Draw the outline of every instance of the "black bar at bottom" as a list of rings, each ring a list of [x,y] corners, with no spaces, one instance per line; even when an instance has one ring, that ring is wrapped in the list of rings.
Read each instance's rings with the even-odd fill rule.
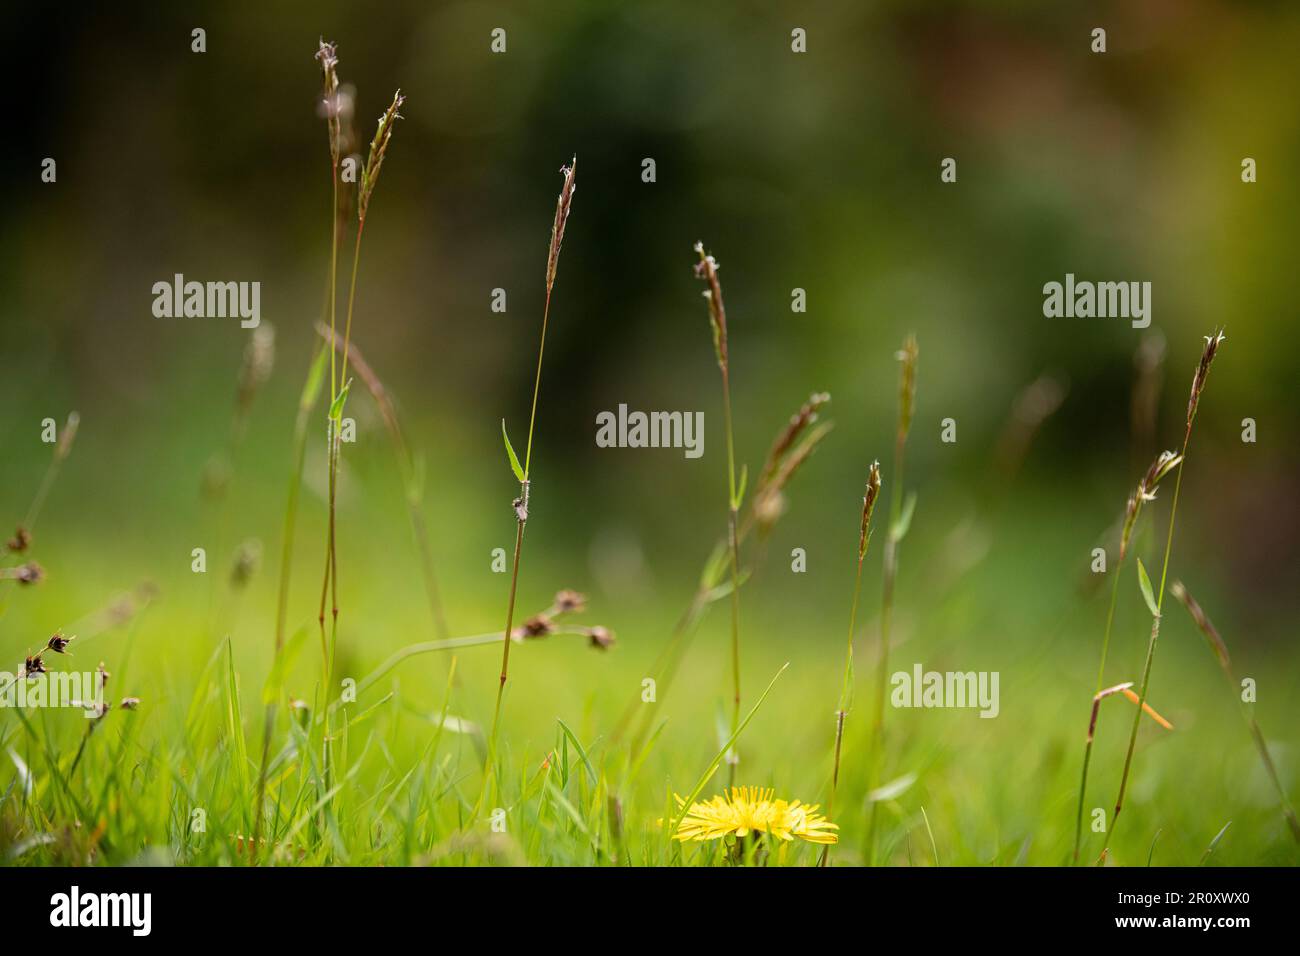
[[[490,941],[554,933],[557,918],[571,929],[638,925],[668,941],[702,921],[741,926],[723,933],[730,941],[754,932],[765,938],[775,922],[802,934],[895,926],[922,930],[927,943],[948,938],[1041,940],[1043,931],[1085,940],[1101,935],[1199,934],[1220,939],[1262,928],[1277,931],[1295,925],[1296,871],[1287,869],[1130,869],[1116,867],[1065,869],[624,869],[514,869],[256,868],[0,869],[0,907],[5,915],[5,942],[30,934],[86,942],[111,938],[193,942],[197,939],[340,943],[428,930],[432,926],[491,928]]]

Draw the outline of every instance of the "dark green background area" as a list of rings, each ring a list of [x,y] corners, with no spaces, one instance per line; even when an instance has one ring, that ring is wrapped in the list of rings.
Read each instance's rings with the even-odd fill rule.
[[[506,724],[517,754],[541,757],[557,715],[599,737],[631,696],[686,602],[726,515],[720,387],[691,247],[700,238],[719,259],[730,324],[737,453],[754,470],[784,421],[812,391],[830,391],[834,431],[798,479],[742,606],[746,693],[755,694],[784,660],[795,664],[750,733],[752,772],[812,801],[824,785],[866,466],[879,457],[890,488],[899,343],[914,330],[922,353],[907,483],[919,496],[899,581],[899,667],[1001,671],[1002,714],[890,712],[955,862],[1017,862],[1058,862],[1071,834],[1077,765],[1100,642],[1107,590],[1087,581],[1089,551],[1109,538],[1131,488],[1159,449],[1180,444],[1187,392],[1204,334],[1226,327],[1187,460],[1171,576],[1184,579],[1222,630],[1241,672],[1259,679],[1259,715],[1295,792],[1298,538],[1295,310],[1300,12],[1284,4],[780,3],[325,3],[18,11],[8,39],[11,168],[0,183],[0,522],[23,514],[49,459],[39,422],[79,410],[82,429],[35,532],[46,583],[11,595],[0,623],[0,655],[13,660],[140,580],[157,582],[161,596],[130,646],[129,691],[182,711],[218,638],[229,631],[252,688],[267,670],[293,412],[322,314],[330,217],[330,168],[314,53],[319,36],[338,42],[341,79],[357,86],[358,128],[366,139],[397,86],[408,96],[370,213],[361,260],[354,338],[395,398],[411,444],[423,458],[433,546],[453,634],[500,627],[508,582],[489,570],[492,549],[512,545],[514,484],[498,436],[505,417],[518,448],[526,428],[559,166],[578,154],[577,189],[552,302],[520,605],[531,612],[563,585],[591,594],[591,618],[619,632],[608,658],[559,641],[520,653]],[[1136,862],[1159,826],[1191,863],[1228,818],[1239,820],[1218,852],[1237,863],[1296,861],[1230,696],[1184,611],[1171,602],[1150,694],[1178,731],[1144,738],[1124,861]],[[360,440],[346,449],[339,509],[341,660],[362,668],[430,630],[392,454],[370,399],[353,388]],[[151,286],[180,272],[188,279],[260,281],[263,320],[276,326],[276,357],[221,505],[200,499],[203,466],[226,445],[245,332],[234,319],[155,319]],[[1121,319],[1045,319],[1041,288],[1070,272],[1080,279],[1153,282],[1153,333],[1167,342],[1156,438],[1135,434],[1131,409],[1140,332]],[[648,815],[669,776],[680,790],[711,757],[715,713],[726,696],[726,614],[721,605],[706,622],[671,700]],[[705,412],[705,455],[596,448],[594,416],[618,407]],[[324,543],[324,440],[309,446],[291,620],[313,619]],[[997,449],[1021,389],[1046,372],[1069,388],[1012,475],[998,468]],[[1137,679],[1148,622],[1130,561],[1112,646],[1113,678]],[[189,572],[190,548],[205,546],[220,577],[236,544],[260,539],[264,567],[242,596]],[[489,721],[497,652],[480,648],[462,659],[456,711]],[[1110,804],[1131,712],[1116,701],[1096,758],[1097,804]],[[425,660],[402,673],[405,692],[427,709],[441,701],[445,665]],[[875,657],[880,554],[871,552],[858,660]],[[1170,491],[1145,512],[1136,553],[1158,568]],[[126,654],[128,638],[114,631],[85,651],[92,657]],[[1092,27],[1108,29],[1108,52],[1088,52]],[[508,53],[489,52],[492,28],[507,29]],[[43,157],[57,159],[58,183],[39,182]],[[942,158],[957,158],[958,182],[940,183]],[[808,573],[789,573],[794,547],[807,549]],[[1258,161],[1258,183],[1241,183],[1242,157]],[[807,29],[808,53],[790,52],[792,28]],[[207,53],[190,52],[191,28],[206,29]],[[807,313],[790,312],[792,288],[807,290]],[[958,420],[955,445],[938,440],[946,417]],[[506,314],[488,308],[495,287],[508,290]],[[1245,417],[1258,423],[1256,444],[1239,440]],[[641,182],[643,158],[656,160],[657,182]]]

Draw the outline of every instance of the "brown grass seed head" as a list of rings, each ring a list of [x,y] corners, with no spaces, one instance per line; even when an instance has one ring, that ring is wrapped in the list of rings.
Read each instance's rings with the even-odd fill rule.
[[[64,654],[68,645],[75,639],[75,635],[71,637],[65,637],[61,631],[57,631],[47,640],[46,649],[55,653]]]
[[[1121,561],[1125,558],[1136,522],[1144,503],[1155,499],[1155,492],[1160,480],[1181,464],[1184,456],[1167,450],[1161,452],[1153,462],[1133,493],[1129,497],[1121,535],[1119,556]]]
[[[557,206],[552,230],[546,270],[546,291],[548,298],[555,282],[561,248],[574,194],[576,190],[576,153],[569,166],[562,166],[559,171],[565,180],[557,200]]]
[[[342,147],[341,136],[340,102],[338,97],[339,85],[337,74],[338,59],[336,45],[321,38],[315,56],[321,65],[323,84],[323,94],[320,106],[320,111],[327,121],[329,131],[331,158],[334,167],[338,166]]]
[[[726,313],[717,272],[720,267],[712,255],[706,253],[702,241],[697,241],[694,248],[699,257],[699,261],[694,268],[696,276],[707,283],[708,288],[703,294],[708,302],[716,358],[720,367],[726,371],[728,359]]]
[[[1230,657],[1226,645],[1212,623],[1199,604],[1189,593],[1181,581],[1176,580],[1171,583],[1171,592],[1186,608],[1196,624],[1208,641],[1221,666],[1226,669],[1230,666]]]
[[[1216,355],[1220,344],[1226,337],[1221,330],[1217,330],[1210,336],[1204,337],[1206,343],[1194,377],[1188,404],[1186,428],[1189,435],[1198,406],[1200,397],[1206,381],[1210,367]]]
[[[871,464],[863,504],[860,529],[859,554],[860,560],[864,557],[867,551],[870,534],[870,525],[873,509],[881,487],[881,478],[878,460]]]
[[[755,488],[762,489],[770,480],[783,460],[804,430],[818,419],[819,411],[832,399],[828,392],[813,393],[809,398],[790,419],[787,425],[778,435],[770,449]]]
[[[391,138],[396,120],[403,118],[399,111],[405,100],[399,89],[395,94],[392,102],[384,114],[380,117],[375,135],[371,143],[368,159],[362,171],[358,194],[358,220],[364,223],[368,208]]]

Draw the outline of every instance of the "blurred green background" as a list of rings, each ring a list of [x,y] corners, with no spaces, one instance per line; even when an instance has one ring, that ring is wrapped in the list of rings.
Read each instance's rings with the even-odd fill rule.
[[[395,399],[410,443],[424,459],[426,510],[451,633],[474,634],[501,626],[509,576],[491,573],[491,550],[512,546],[514,483],[500,446],[501,418],[521,443],[531,395],[547,242],[562,163],[579,156],[578,184],[551,310],[520,608],[538,610],[560,586],[581,589],[620,642],[608,656],[561,637],[518,651],[505,724],[515,753],[543,756],[558,717],[598,738],[638,690],[725,525],[726,480],[719,383],[691,247],[700,238],[718,258],[729,313],[738,456],[756,470],[775,432],[811,391],[829,390],[834,431],[798,478],[741,606],[748,699],[786,659],[794,664],[747,735],[740,778],[812,800],[824,795],[863,481],[875,457],[891,479],[899,342],[915,330],[921,366],[906,480],[920,501],[900,562],[896,665],[1002,672],[1000,718],[980,721],[972,711],[890,711],[899,768],[920,774],[902,812],[927,805],[956,861],[1060,863],[1072,831],[1077,770],[1108,592],[1086,573],[1092,547],[1110,544],[1127,495],[1157,450],[1179,444],[1188,386],[1205,333],[1226,326],[1189,452],[1172,567],[1220,627],[1240,672],[1259,680],[1259,716],[1292,794],[1297,770],[1297,353],[1293,343],[1300,10],[1283,3],[1105,3],[1086,10],[1032,3],[407,3],[321,4],[19,12],[10,38],[16,103],[0,238],[0,513],[21,518],[49,460],[39,422],[80,411],[81,432],[34,531],[46,582],[8,595],[0,651],[12,661],[145,579],[160,592],[137,632],[110,630],[82,652],[89,658],[130,658],[118,691],[181,707],[220,636],[231,633],[246,681],[267,671],[293,415],[322,311],[330,216],[329,162],[314,54],[318,37],[335,40],[364,138],[398,86],[408,97],[371,210],[361,261],[354,338]],[[1184,611],[1171,603],[1150,696],[1177,731],[1144,730],[1120,856],[1133,863],[1163,826],[1171,862],[1192,862],[1228,818],[1238,822],[1217,853],[1228,862],[1296,862],[1273,796],[1212,659]],[[373,403],[353,388],[359,440],[345,449],[339,516],[341,672],[364,672],[397,647],[432,636],[397,472]],[[190,279],[260,281],[262,317],[276,328],[275,372],[258,394],[221,500],[200,493],[205,466],[227,446],[246,332],[232,319],[155,319],[151,286],[180,272]],[[651,799],[706,765],[727,689],[726,610],[708,617],[665,710]],[[1153,282],[1153,324],[1144,334],[1121,319],[1045,319],[1041,287],[1065,276]],[[594,415],[618,407],[705,411],[705,454],[596,448]],[[309,446],[290,623],[314,619],[324,539],[324,437]],[[1130,561],[1108,673],[1137,679],[1148,628]],[[453,711],[489,722],[498,652],[478,647],[461,655]],[[1109,807],[1132,711],[1113,701],[1104,708],[1091,797]],[[1017,396],[1043,374],[1064,393],[1021,456],[1009,454]],[[446,661],[426,656],[398,671],[404,701],[425,712],[440,704]],[[858,655],[864,699],[879,610],[879,547],[868,558]],[[1170,491],[1144,514],[1137,554],[1158,567]],[[226,586],[234,548],[260,539],[263,567],[241,592]],[[1135,408],[1142,344],[1159,362],[1154,424]],[[428,725],[394,712],[395,747],[419,748]],[[210,574],[190,573],[190,550],[209,548]],[[1092,27],[1108,29],[1108,52],[1089,53]],[[942,158],[957,159],[958,182],[940,183]],[[1257,159],[1259,182],[1241,183],[1242,158]],[[957,419],[957,443],[939,441],[944,417]],[[808,53],[790,52],[794,27],[807,30]],[[57,159],[57,183],[39,181],[45,156]],[[206,29],[207,53],[190,52],[192,28]],[[507,53],[489,51],[494,27],[507,30]],[[790,572],[794,547],[807,549],[807,573]],[[1258,421],[1258,442],[1240,441],[1244,417]],[[790,311],[793,288],[807,290],[807,313]],[[489,309],[496,287],[507,289],[507,313]],[[308,697],[314,672],[305,662],[296,685]]]

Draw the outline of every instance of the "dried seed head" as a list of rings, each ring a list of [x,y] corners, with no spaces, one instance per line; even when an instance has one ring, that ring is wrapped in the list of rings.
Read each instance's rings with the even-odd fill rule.
[[[864,558],[867,551],[870,534],[870,523],[874,506],[881,487],[881,480],[879,462],[877,461],[871,464],[863,504],[860,529],[859,556],[860,561]]]
[[[46,669],[43,662],[41,655],[39,654],[32,656],[27,656],[25,660],[22,676],[27,677],[36,674],[46,673]]]
[[[315,57],[320,63],[323,81],[323,93],[319,111],[326,118],[329,131],[331,157],[333,165],[337,169],[341,154],[341,131],[340,106],[338,94],[339,86],[337,74],[338,59],[336,45],[325,41],[321,38]]]
[[[1141,509],[1142,497],[1136,492],[1129,496],[1126,508],[1125,517],[1121,533],[1119,553],[1119,558],[1122,563],[1126,555],[1131,535]]]
[[[1186,608],[1196,624],[1208,641],[1222,668],[1226,670],[1230,667],[1230,658],[1226,645],[1212,623],[1208,618],[1199,604],[1190,594],[1180,580],[1176,580],[1171,583],[1171,592]]]
[[[20,553],[26,550],[29,546],[31,542],[31,535],[24,527],[18,526],[13,537],[7,543],[7,550],[13,553]]]
[[[576,154],[570,165],[561,167],[560,172],[565,179],[557,201],[557,206],[552,231],[546,270],[546,293],[549,298],[556,276],[559,256],[570,211],[573,195],[576,190],[575,180],[576,172]]]
[[[269,378],[273,369],[275,354],[275,335],[273,326],[268,322],[262,322],[255,328],[245,348],[238,379],[237,404],[241,414],[247,413],[257,392]]]
[[[134,710],[138,708],[141,702],[141,698],[130,696],[122,699],[119,705],[121,709],[128,710]]]
[[[725,371],[728,365],[727,328],[726,314],[720,284],[717,277],[717,273],[720,267],[712,255],[706,254],[703,244],[697,241],[694,248],[700,260],[694,267],[696,276],[707,283],[708,287],[703,294],[708,303],[715,353],[719,366]]]
[[[572,612],[577,613],[585,610],[586,602],[586,596],[574,590],[566,589],[557,592],[555,597],[554,604],[558,613]]]
[[[758,522],[761,533],[766,534],[784,514],[787,508],[787,500],[785,495],[779,490],[774,489],[764,494],[756,496],[752,505],[754,517]]]
[[[901,363],[900,376],[898,434],[900,441],[906,438],[913,418],[917,361],[919,352],[915,336],[910,334],[905,339],[902,349],[895,354],[895,358]]]
[[[782,461],[800,436],[817,419],[820,411],[831,399],[829,392],[813,393],[809,398],[791,418],[786,426],[778,435],[770,449],[755,489],[763,489],[776,472]]]
[[[36,561],[30,561],[18,567],[14,576],[21,585],[28,585],[38,583],[44,578],[44,570]]]
[[[66,649],[70,642],[75,639],[75,635],[71,637],[65,637],[61,631],[56,631],[47,641],[46,649],[61,654],[66,653]]]
[[[555,632],[556,626],[552,619],[545,614],[539,614],[530,618],[514,631],[514,636],[516,640],[545,637]]]
[[[396,120],[403,118],[398,111],[405,102],[405,98],[398,89],[387,111],[380,117],[375,135],[371,143],[368,159],[363,169],[358,192],[358,217],[361,224],[365,221],[369,205],[391,138]]]
[[[614,633],[601,626],[595,626],[590,629],[588,633],[591,645],[595,648],[603,650],[607,649],[614,644],[616,639]]]
[[[80,418],[78,412],[72,410],[67,417],[63,431],[56,446],[55,455],[56,460],[61,461],[67,457],[70,453],[72,445],[78,431]]]
[[[800,468],[813,454],[821,441],[833,426],[829,421],[818,425],[784,460],[774,477],[767,483],[766,487],[760,487],[760,495],[780,492],[786,487]]]
[[[1156,488],[1161,480],[1183,461],[1182,455],[1167,450],[1161,452],[1154,461],[1127,502],[1125,517],[1121,533],[1119,556],[1122,563],[1126,555],[1134,528],[1142,507],[1145,502],[1154,500]]]
[[[1200,397],[1206,381],[1210,367],[1217,353],[1219,345],[1226,337],[1220,329],[1212,335],[1205,337],[1205,346],[1194,377],[1187,409],[1186,435],[1190,436],[1191,427],[1198,408]]]
[[[1182,462],[1183,456],[1172,451],[1166,450],[1159,454],[1140,483],[1139,487],[1147,500],[1153,500],[1155,490],[1160,480],[1168,474]]]
[[[204,500],[217,501],[224,497],[230,483],[233,471],[229,460],[224,452],[219,451],[214,453],[205,463],[200,474],[200,495]]]
[[[240,544],[236,552],[231,573],[231,586],[237,589],[244,587],[252,578],[260,564],[262,549],[261,541],[254,539],[249,539]]]

